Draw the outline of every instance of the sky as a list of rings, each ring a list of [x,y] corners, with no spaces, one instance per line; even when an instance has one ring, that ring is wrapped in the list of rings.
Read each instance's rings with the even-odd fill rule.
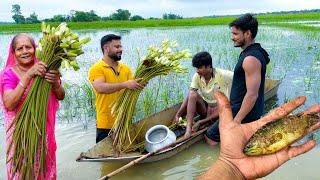
[[[94,10],[98,16],[108,16],[113,13],[118,9],[127,9],[133,15],[139,15],[145,18],[154,17],[161,18],[164,13],[171,13],[186,17],[198,17],[214,15],[228,15],[250,13],[255,13],[281,11],[313,9],[320,9],[320,0],[51,0],[53,1],[45,0],[0,0],[0,22],[13,22],[11,10],[13,4],[20,4],[22,15],[28,18],[30,14],[34,12],[38,15],[38,19],[52,18],[56,14],[69,15],[71,10],[86,11]]]

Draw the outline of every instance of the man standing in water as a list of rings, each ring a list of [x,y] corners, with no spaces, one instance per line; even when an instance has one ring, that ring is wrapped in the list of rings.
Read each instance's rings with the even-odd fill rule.
[[[243,49],[239,57],[239,59],[235,67],[231,90],[230,99],[234,121],[245,123],[248,123],[260,118],[263,114],[264,106],[264,89],[265,81],[266,67],[270,60],[267,52],[261,47],[259,43],[255,43],[255,39],[258,29],[258,20],[250,14],[246,14],[231,22],[229,25],[231,29],[232,39],[234,43],[234,47],[239,47]],[[214,145],[220,142],[219,127],[217,120],[207,131],[205,138],[210,145]]]
[[[115,118],[111,111],[112,105],[118,98],[121,94],[125,88],[136,90],[142,89],[144,87],[138,83],[139,79],[132,80],[132,72],[128,66],[120,62],[122,53],[121,37],[113,34],[105,35],[101,40],[101,49],[103,54],[103,58],[96,63],[89,69],[88,76],[89,80],[93,86],[96,97],[96,104],[95,102],[97,118],[96,127],[97,127],[96,142],[97,143],[107,137],[111,128],[112,128]]]

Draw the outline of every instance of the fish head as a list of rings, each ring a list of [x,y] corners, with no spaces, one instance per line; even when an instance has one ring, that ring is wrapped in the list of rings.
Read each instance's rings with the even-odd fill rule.
[[[305,115],[304,114],[303,118],[306,118],[306,122],[308,122],[308,127],[310,127],[314,125],[319,122],[320,122],[320,113],[313,113]]]
[[[245,154],[249,156],[253,156],[262,154],[264,151],[264,150],[261,146],[256,143],[248,143],[245,147],[243,151],[244,153]]]

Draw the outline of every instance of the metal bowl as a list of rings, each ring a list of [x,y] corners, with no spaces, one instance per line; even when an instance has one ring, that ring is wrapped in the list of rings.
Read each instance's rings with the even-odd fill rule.
[[[153,152],[166,146],[176,141],[176,135],[167,127],[163,125],[158,125],[154,126],[148,130],[145,136],[146,141],[145,142],[145,149],[149,152]]]

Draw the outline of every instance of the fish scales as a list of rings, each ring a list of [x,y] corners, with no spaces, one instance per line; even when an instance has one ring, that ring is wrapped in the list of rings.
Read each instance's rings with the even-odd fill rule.
[[[319,114],[316,113],[304,115],[300,113],[295,115],[290,115],[285,117],[268,123],[259,129],[249,140],[243,151],[247,155],[252,156],[269,154],[274,153],[290,145],[300,138],[305,135],[308,129],[319,121]]]

